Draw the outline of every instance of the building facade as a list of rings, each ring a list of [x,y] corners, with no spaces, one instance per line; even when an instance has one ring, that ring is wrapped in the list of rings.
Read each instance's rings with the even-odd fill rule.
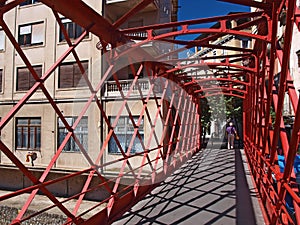
[[[1,131],[1,139],[8,148],[12,150],[21,162],[35,169],[47,167],[66,136],[68,131],[50,104],[40,87],[37,92],[32,96],[15,116]],[[35,0],[25,1],[13,10],[5,14],[4,19],[15,39],[24,52],[39,77],[43,76],[61,56],[69,46],[51,10],[43,4]],[[76,61],[74,55],[70,54],[64,61],[44,83],[46,88],[71,127],[75,121],[77,117],[82,110],[91,94],[87,83],[82,75],[82,70],[84,70],[92,85],[96,85],[102,77],[103,66],[102,52],[97,47],[99,43],[99,37],[89,33],[84,38],[81,44],[77,47],[76,51],[80,59],[80,65]],[[92,104],[87,111],[76,128],[75,133],[87,153],[88,157],[82,153],[72,138],[68,142],[63,149],[61,155],[55,163],[53,169],[59,171],[72,171],[89,167],[90,163],[88,158],[96,159],[103,142],[108,132],[107,126],[101,116],[96,104]],[[5,117],[16,103],[25,96],[27,92],[36,82],[21,57],[13,46],[2,28],[0,28],[0,118]],[[120,28],[129,28],[177,20],[177,0],[156,0],[131,19],[123,24]],[[122,1],[114,0],[99,1],[85,0],[84,2],[97,12],[105,16],[107,20],[113,23],[127,13],[137,1],[129,0]],[[111,79],[106,82],[98,96],[103,102],[112,123],[116,116],[116,109],[119,105],[120,92],[116,91],[116,83]],[[124,110],[118,123],[118,130],[115,131],[124,149],[128,143],[127,136],[132,136],[132,125]],[[67,18],[61,17],[61,21],[73,43],[81,35],[84,29]],[[120,156],[120,151],[113,140],[110,140],[102,160],[109,161],[116,159]],[[13,164],[0,150],[0,174],[8,174],[10,178],[14,172]],[[123,89],[132,82],[133,76],[127,68],[123,68],[119,79],[122,80]],[[147,140],[149,134],[148,125],[149,121],[144,117],[141,123],[145,125],[139,131],[143,139]],[[133,118],[140,114],[142,102],[136,102],[133,97],[127,103],[138,112]],[[149,89],[149,81],[141,75],[140,82],[144,91]],[[16,179],[16,181],[4,184],[0,188],[16,189],[15,183],[23,183]],[[142,151],[141,142],[135,141],[132,152]],[[138,33],[137,35],[143,38],[145,34]],[[113,171],[109,166],[106,170]]]

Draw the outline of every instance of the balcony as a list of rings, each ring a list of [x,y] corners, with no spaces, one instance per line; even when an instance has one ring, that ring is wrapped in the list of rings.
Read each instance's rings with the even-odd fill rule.
[[[150,87],[150,83],[148,79],[139,79],[138,81],[133,88],[132,92],[131,92],[129,97],[131,98],[134,97],[140,97],[140,90],[143,95],[143,96],[147,95]],[[105,88],[104,97],[107,98],[120,97],[121,95],[117,85],[115,81],[107,81],[105,84]],[[124,95],[128,95],[127,94],[132,84],[133,80],[119,80]]]

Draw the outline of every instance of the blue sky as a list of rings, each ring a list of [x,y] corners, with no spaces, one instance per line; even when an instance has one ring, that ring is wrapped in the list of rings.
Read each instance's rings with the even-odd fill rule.
[[[230,12],[249,12],[251,8],[242,5],[222,2],[215,0],[179,0],[178,4],[180,8],[178,10],[178,21],[189,20],[194,19],[211,17],[216,16],[221,16],[226,15]],[[199,34],[195,35],[184,35],[177,38],[183,40],[191,40],[197,38]],[[204,27],[209,27],[215,23],[205,24],[194,26],[194,28],[199,27],[199,28]],[[187,53],[183,52],[179,54],[185,56]]]
[[[215,0],[179,0],[179,4],[178,5],[182,8],[179,8],[178,13],[178,17],[179,21],[191,19],[201,18],[205,18],[207,17],[225,15],[230,12],[240,11],[245,12],[251,10],[247,7],[241,5],[228,3],[224,2],[220,2]]]

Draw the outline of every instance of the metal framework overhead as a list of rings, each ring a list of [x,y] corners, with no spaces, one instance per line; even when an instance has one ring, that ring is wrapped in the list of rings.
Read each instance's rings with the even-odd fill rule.
[[[118,28],[154,0],[142,0],[116,22],[112,24],[82,1],[41,0],[40,2],[50,8],[63,32],[69,46],[56,62],[46,70],[42,77],[38,76],[32,64],[18,43],[5,19],[5,15],[20,4],[23,0],[6,1],[0,0],[0,26],[36,81],[32,88],[12,107],[5,117],[1,118],[0,132],[28,102],[39,88],[68,131],[67,136],[58,148],[40,177],[36,176],[14,153],[4,142],[0,140],[0,149],[23,174],[32,182],[31,186],[0,197],[0,202],[25,193],[30,193],[29,197],[12,224],[19,224],[55,207],[62,211],[66,217],[65,224],[108,224],[116,219],[153,189],[165,178],[201,148],[201,108],[200,99],[217,95],[237,97],[243,99],[243,111],[244,137],[244,147],[253,178],[261,197],[261,204],[267,224],[300,224],[299,192],[294,165],[299,143],[300,115],[300,107],[289,69],[290,51],[294,24],[300,31],[299,12],[295,0],[266,1],[238,0],[221,0],[225,2],[240,4],[257,8],[255,12],[239,13],[221,16],[124,29]],[[89,88],[90,95],[74,124],[69,124],[45,83],[69,55],[73,55]],[[108,129],[96,158],[91,158],[74,131],[86,112],[94,103]],[[93,85],[83,68],[76,50],[88,32],[100,38],[97,46],[105,55],[104,60],[107,66],[97,84]],[[51,170],[60,156],[69,139],[73,139],[91,166],[81,171],[71,173],[55,179],[48,179]],[[101,99],[101,92],[109,76],[114,78],[121,102],[114,123],[111,122]],[[83,173],[88,175],[82,190],[62,202],[49,190],[49,185],[81,176]],[[128,149],[122,148],[115,129],[123,110],[126,111],[134,129]],[[287,135],[283,118],[283,105],[286,92],[295,112],[295,120],[290,139]],[[108,197],[81,213],[77,213],[86,195],[96,189],[104,189]],[[193,47],[226,50],[232,54],[193,57],[185,58],[181,56],[182,52]],[[134,77],[129,87],[125,90],[118,76],[118,60],[126,60],[131,67]],[[58,14],[70,19],[85,29],[76,42],[72,43]],[[39,191],[53,201],[52,205],[30,215],[25,214]],[[216,42],[229,36],[246,38],[252,41],[252,48],[242,48]],[[105,162],[103,158],[110,139],[114,140],[121,154],[118,160]],[[280,47],[277,33],[279,16],[284,8],[286,12],[284,45]],[[116,177],[109,179],[103,175],[102,169],[120,161],[121,165]],[[128,103],[134,92],[138,92],[138,97],[133,97],[143,105],[137,119],[133,117],[133,110]],[[144,117],[151,123],[149,139],[144,141],[139,129]],[[284,173],[279,170],[277,150],[279,139],[282,145],[285,164]],[[138,78],[142,70],[146,70],[150,84],[146,95]],[[130,153],[136,137],[140,142],[144,151],[134,154]],[[159,50],[162,43],[170,46],[167,52],[149,50],[149,44]],[[151,98],[155,100],[156,110],[150,110],[148,103]],[[187,40],[190,34],[204,35],[201,39]],[[163,121],[162,136],[156,131],[160,120]],[[75,199],[76,203],[72,209],[68,208],[65,203]],[[244,22],[233,27],[226,25],[242,19]],[[136,168],[131,163],[137,157],[141,164]],[[208,28],[198,28],[207,23],[219,24]],[[92,186],[92,179],[95,175],[99,181],[98,185]],[[95,209],[95,214],[87,219],[84,215]],[[280,72],[280,80],[278,84],[274,81],[275,75]],[[122,181],[129,177],[130,185],[122,185]],[[271,110],[275,111],[276,117],[271,120]],[[136,36],[136,32],[146,33],[146,36]],[[276,63],[280,65],[281,70],[277,71]],[[156,154],[153,159],[149,154]],[[152,146],[151,141],[157,143]]]

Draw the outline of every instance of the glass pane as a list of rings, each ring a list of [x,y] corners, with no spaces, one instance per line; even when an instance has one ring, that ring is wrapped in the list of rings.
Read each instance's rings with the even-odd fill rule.
[[[39,125],[41,124],[41,120],[37,118],[38,119],[30,119],[30,124]]]
[[[21,148],[22,146],[22,127],[18,127],[17,130],[17,144],[16,142],[17,148]]]
[[[30,127],[30,131],[29,138],[30,139],[29,142],[29,147],[30,149],[34,149],[35,147],[35,128],[34,127]]]
[[[66,28],[67,30],[67,31],[69,38],[73,38],[71,39],[75,38],[75,34],[74,23],[68,23]]]
[[[17,125],[28,125],[28,121],[29,123],[28,119],[17,119]]]
[[[44,28],[43,30],[44,24],[42,23],[38,23],[40,24],[36,24],[32,25],[32,44],[40,44],[44,42]]]
[[[28,129],[26,128],[23,129],[22,138],[22,143],[21,148],[28,148],[28,142],[29,138],[28,133]]]
[[[35,145],[36,143],[36,148],[39,149],[40,149],[41,145],[41,128],[39,127],[37,128],[36,129],[36,141]]]

